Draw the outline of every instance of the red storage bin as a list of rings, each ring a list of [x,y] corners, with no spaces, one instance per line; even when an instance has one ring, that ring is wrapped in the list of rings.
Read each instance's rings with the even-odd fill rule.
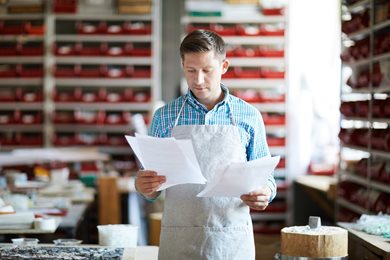
[[[249,103],[253,103],[260,102],[261,99],[260,98],[259,93],[255,90],[237,90],[233,92],[234,95],[240,98]]]
[[[119,125],[128,124],[131,122],[131,115],[129,112],[125,111],[121,111],[119,112],[107,112],[105,119],[105,124],[115,125]]]
[[[125,89],[123,92],[123,94],[121,90],[115,90],[108,89],[107,92],[106,97],[104,101],[106,102],[115,103],[121,102],[130,101],[132,97],[132,90],[130,89],[126,91]],[[130,93],[126,93],[129,92],[130,90]]]
[[[30,90],[26,89],[22,90],[23,89],[19,88],[16,91],[16,96],[18,101],[25,102],[39,102],[43,101],[43,94],[41,90]]]
[[[26,65],[22,65],[18,64],[20,65],[16,65],[16,69],[19,76],[19,77],[32,78],[43,77],[43,69],[42,65],[30,65],[32,66]]]
[[[123,32],[127,34],[136,35],[147,35],[151,34],[151,25],[147,23],[141,22],[125,22],[123,26]]]
[[[116,66],[111,66],[107,67],[105,65],[103,71],[102,75],[108,78],[120,78],[127,77],[126,70],[124,67]]]
[[[96,133],[77,133],[76,136],[77,143],[81,145],[98,145],[102,143],[100,140],[100,135]]]
[[[236,75],[240,78],[260,78],[260,69],[258,68],[240,67],[234,67],[235,75]]]
[[[75,25],[76,27],[76,31],[80,34],[105,34],[107,29],[107,25],[106,22],[92,23],[78,21]]]
[[[152,51],[150,46],[144,46],[146,47],[138,46],[134,46],[131,44],[126,44],[125,51],[127,55],[134,56],[147,57],[151,56]]]
[[[267,142],[270,147],[275,146],[285,146],[286,142],[284,136],[283,138],[277,137],[271,137],[267,136]]]
[[[74,89],[63,89],[59,90],[59,89],[54,90],[54,95],[53,99],[57,102],[77,102],[81,100],[82,98],[82,92],[81,88],[76,88]]]
[[[53,11],[56,13],[76,13],[77,11],[78,1],[76,0],[54,0],[53,5]]]
[[[240,46],[242,47],[237,47],[235,50],[235,56],[240,57],[256,57],[260,56],[259,49],[255,47],[244,47]]]
[[[26,22],[25,25],[25,31],[27,34],[34,35],[43,35],[45,31],[45,26],[41,24],[33,24],[30,22]]]
[[[15,123],[14,111],[0,111],[0,125],[13,124]]]
[[[236,49],[237,47],[229,45],[227,45],[226,48],[226,56],[229,57],[235,57],[236,55]]]
[[[106,29],[105,33],[108,34],[115,35],[119,35],[124,33],[124,30],[123,25],[119,24],[111,24],[107,25],[105,29]]]
[[[269,78],[280,79],[284,79],[285,75],[285,72],[283,71],[278,71],[263,69],[262,68],[260,73],[262,78]]]
[[[105,119],[106,114],[105,111],[84,111],[79,110],[75,111],[75,117],[76,123],[81,124],[103,124]]]
[[[0,34],[11,35],[20,35],[24,33],[25,31],[25,23],[20,21],[0,21]]]
[[[68,78],[73,77],[71,78],[78,76],[80,70],[79,66],[76,70],[76,67],[72,65],[58,65],[54,67],[54,76],[60,78]]]
[[[75,46],[74,46],[71,44],[64,44],[56,43],[53,45],[54,53],[55,55],[60,56],[68,56],[75,55],[76,53]]]
[[[135,78],[150,78],[151,76],[151,68],[149,67],[140,67],[142,66],[137,67],[127,66],[126,71],[128,76]]]
[[[386,162],[383,160],[374,160],[371,164],[371,178],[377,181],[381,181],[380,180],[382,174],[385,170]]]
[[[261,11],[263,15],[283,15],[284,13],[284,8],[263,8],[265,7],[261,8]]]
[[[247,36],[259,36],[260,34],[260,27],[257,25],[238,25],[237,28],[238,35]]]
[[[286,121],[286,119],[285,115],[276,114],[264,113],[262,114],[263,120],[265,125],[285,125]]]
[[[92,66],[85,65],[78,67],[77,65],[76,68],[77,71],[80,67],[80,72],[78,73],[79,77],[84,78],[99,78],[101,75],[102,67],[98,66],[90,65]]]
[[[41,133],[16,133],[15,138],[16,144],[19,145],[24,145],[22,146],[28,145],[35,146],[39,146],[43,145],[43,137]]]
[[[41,124],[43,121],[42,117],[42,113],[38,111],[30,112],[26,111],[22,111],[20,117],[20,119],[18,123],[23,124]]]
[[[111,133],[107,134],[107,145],[114,146],[128,146],[128,144],[123,134],[118,134]]]
[[[15,142],[14,134],[9,132],[0,132],[0,145],[3,146],[8,146],[15,145],[16,140]],[[0,116],[0,121],[1,119],[1,114]]]
[[[258,55],[261,57],[284,57],[284,50],[272,49],[270,48],[260,47],[258,51]]]
[[[229,67],[227,71],[222,75],[222,78],[227,79],[232,79],[236,78],[236,73],[233,67]]]
[[[358,162],[354,167],[354,169],[355,173],[361,176],[366,177],[368,173],[368,159],[366,158],[362,158],[362,159],[358,161]]]
[[[16,101],[16,97],[15,92],[13,89],[8,89],[8,88],[6,89],[0,89],[0,102],[12,102]]]
[[[53,140],[53,144],[57,146],[71,146],[76,145],[78,144],[76,136],[74,133],[55,133]]]
[[[286,166],[286,159],[285,158],[281,158],[276,168],[281,169],[281,168],[285,168]]]
[[[233,36],[237,35],[237,29],[236,25],[218,24],[211,24],[210,27],[211,30],[216,32],[217,33],[222,36]]]
[[[23,45],[20,50],[20,55],[25,56],[39,56],[44,54],[43,44],[34,45],[30,44],[28,45]]]
[[[273,27],[267,26],[261,26],[260,28],[259,35],[268,36],[284,36],[286,30]]]
[[[19,54],[19,51],[21,47],[21,45],[14,42],[3,42],[5,43],[0,43],[0,56],[15,56]]]
[[[0,66],[0,78],[12,78],[17,77],[17,71],[15,67],[16,66],[6,65],[4,66]]]
[[[78,55],[85,56],[99,56],[103,54],[105,54],[106,51],[104,46],[106,46],[104,44],[88,43],[76,43],[75,47],[75,51]]]
[[[132,99],[132,102],[141,102],[139,103],[145,102],[149,102],[151,99],[151,95],[149,91],[134,91]]]
[[[55,124],[72,124],[76,122],[74,112],[72,111],[55,111],[55,113],[53,115],[53,120]]]
[[[340,106],[340,111],[344,116],[349,117],[356,116],[356,114],[357,114],[355,109],[356,105],[356,102],[352,101],[348,102],[342,102]]]
[[[108,46],[107,44],[103,44],[106,46],[102,49],[105,49],[104,54],[110,56],[121,56],[125,55],[126,52],[124,47],[122,46]]]

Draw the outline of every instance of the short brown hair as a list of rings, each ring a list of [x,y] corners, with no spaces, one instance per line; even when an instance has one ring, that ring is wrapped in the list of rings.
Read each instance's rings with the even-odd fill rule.
[[[226,58],[226,45],[224,41],[221,36],[214,32],[206,30],[194,30],[187,35],[183,40],[180,47],[180,55],[182,60],[184,60],[184,56],[186,53],[203,52],[214,51],[215,56],[223,60]]]

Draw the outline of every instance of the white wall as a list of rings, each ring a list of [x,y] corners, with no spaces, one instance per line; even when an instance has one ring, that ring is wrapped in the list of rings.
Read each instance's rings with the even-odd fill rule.
[[[336,160],[338,147],[339,116],[340,70],[340,0],[321,1],[317,0],[290,0],[289,5],[289,34],[288,45],[289,67],[288,84],[289,136],[290,148],[288,152],[289,170],[294,176],[305,174],[310,161],[321,160]]]

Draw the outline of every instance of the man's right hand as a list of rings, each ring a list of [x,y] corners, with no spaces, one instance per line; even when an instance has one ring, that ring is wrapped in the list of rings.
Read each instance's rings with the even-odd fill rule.
[[[154,198],[158,195],[157,190],[162,184],[166,182],[166,177],[161,175],[158,175],[157,172],[153,171],[144,170],[138,172],[137,177],[135,181],[135,186],[138,192],[149,198]]]

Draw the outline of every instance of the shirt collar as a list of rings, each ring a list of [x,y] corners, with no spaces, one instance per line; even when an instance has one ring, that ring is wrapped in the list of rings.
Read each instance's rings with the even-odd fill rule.
[[[203,110],[207,113],[208,109],[196,99],[192,92],[188,89],[188,91],[186,95],[186,102],[187,102],[196,108],[198,108]],[[229,91],[227,87],[223,84],[222,83],[220,84],[223,94],[224,92],[224,99],[215,106],[214,108],[216,108],[223,105],[229,101]]]

